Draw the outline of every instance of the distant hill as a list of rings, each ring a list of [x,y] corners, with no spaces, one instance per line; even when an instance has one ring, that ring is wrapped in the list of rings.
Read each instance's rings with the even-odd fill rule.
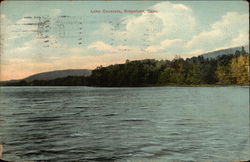
[[[249,52],[249,45],[245,46],[236,47],[232,48],[224,49],[219,50],[206,53],[201,55],[202,56],[205,58],[215,58],[220,55],[226,55],[235,54],[235,53],[237,50],[240,51],[242,50],[242,47],[244,47],[244,50],[247,52]]]
[[[5,81],[0,81],[0,86],[5,85],[11,83],[16,83],[20,81],[21,80],[9,80]]]
[[[90,76],[91,74],[91,70],[83,69],[69,69],[67,70],[61,70],[46,72],[35,74],[23,79],[24,80],[28,82],[30,82],[36,80],[50,80],[58,78],[63,78],[69,76]]]

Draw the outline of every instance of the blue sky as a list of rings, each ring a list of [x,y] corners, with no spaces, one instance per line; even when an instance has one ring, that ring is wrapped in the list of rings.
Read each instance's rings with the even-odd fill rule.
[[[131,1],[20,1],[7,1],[2,3],[1,8],[1,76],[0,80],[19,79],[40,72],[63,69],[93,69],[100,65],[104,66],[117,63],[123,63],[127,59],[133,60],[149,58],[160,59],[172,59],[175,55],[179,55],[184,58],[196,56],[205,52],[248,44],[248,33],[249,27],[248,16],[248,3],[244,1]],[[124,13],[124,10],[144,10],[144,13]],[[122,13],[103,13],[103,10],[109,11],[120,10]],[[100,10],[101,13],[90,13],[95,10]],[[154,13],[147,13],[148,10],[155,11]],[[39,18],[40,16],[40,29],[38,26]],[[29,23],[33,23],[33,25],[26,25]]]

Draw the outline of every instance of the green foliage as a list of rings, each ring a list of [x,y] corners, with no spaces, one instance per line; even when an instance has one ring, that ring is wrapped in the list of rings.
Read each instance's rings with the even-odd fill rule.
[[[226,84],[226,85],[230,84],[245,85],[249,85],[249,55],[247,55],[243,49],[241,53],[238,52],[240,51],[236,51],[235,55],[225,59],[219,59],[223,61],[220,61],[218,66],[216,72],[215,72],[218,78],[218,83],[221,84]]]
[[[199,64],[190,64],[188,68],[187,76],[186,79],[186,83],[189,84],[201,84],[202,80],[201,75],[202,77],[202,66]]]
[[[241,85],[244,85],[248,83],[249,79],[249,55],[244,55],[246,56],[241,56],[233,58],[230,65],[231,78],[233,79],[234,83]]]
[[[217,67],[216,74],[219,80],[218,83],[221,84],[225,84],[223,85],[227,84],[231,84],[234,83],[234,82],[231,77],[230,72],[231,69],[230,68],[228,65],[220,65]]]
[[[163,70],[165,71],[160,72],[159,81],[160,84],[167,84],[172,83],[176,80],[173,79],[173,74],[175,73],[175,69],[170,67],[168,67]]]
[[[52,80],[36,80],[31,82],[27,82],[23,80],[18,82],[6,84],[4,85],[25,86],[89,86],[112,87],[135,87],[142,86],[165,85],[193,85],[214,84],[233,85],[231,84],[245,85],[249,85],[249,55],[243,50],[241,51],[237,51],[235,55],[223,55],[213,59],[205,59],[201,56],[183,59],[178,56],[171,61],[167,60],[160,60],[160,61],[152,59],[139,60],[135,61],[126,60],[126,63],[122,64],[111,65],[106,67],[99,66],[94,70],[92,71],[92,75],[88,77],[77,77],[71,76],[64,78],[59,78]]]

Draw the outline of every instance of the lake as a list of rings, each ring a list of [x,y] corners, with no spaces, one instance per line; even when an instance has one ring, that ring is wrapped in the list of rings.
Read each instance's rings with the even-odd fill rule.
[[[23,160],[82,161],[170,161],[179,160],[202,161],[206,160],[219,161],[247,160],[250,156],[249,121],[249,87],[158,87],[136,88],[106,88],[84,87],[0,87],[0,142],[3,146],[3,159],[17,161]]]

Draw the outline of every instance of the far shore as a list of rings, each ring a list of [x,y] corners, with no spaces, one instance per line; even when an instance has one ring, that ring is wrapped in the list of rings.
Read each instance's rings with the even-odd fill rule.
[[[85,87],[102,88],[146,88],[163,87],[250,87],[250,85],[230,85],[214,84],[208,84],[192,85],[181,85],[170,84],[166,85],[152,85],[136,86],[105,86],[89,86],[73,85],[52,85],[54,86],[48,85],[37,85],[31,86],[33,85],[19,86],[12,86],[4,85],[0,85],[0,87]]]

